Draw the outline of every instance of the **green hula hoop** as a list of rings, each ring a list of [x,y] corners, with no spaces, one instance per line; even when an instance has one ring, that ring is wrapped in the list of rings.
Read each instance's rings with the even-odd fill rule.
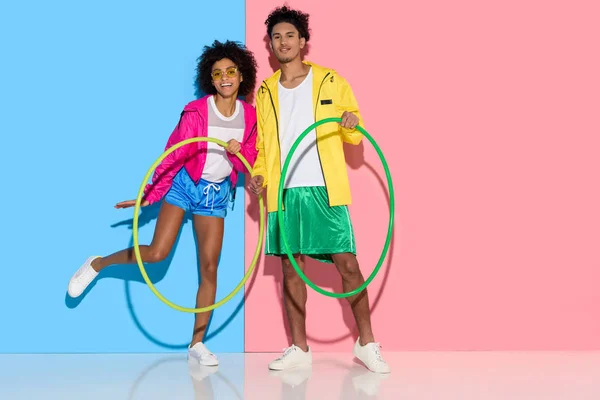
[[[138,266],[145,281],[155,295],[165,304],[179,311],[193,313],[200,313],[212,310],[222,305],[233,298],[240,289],[242,288],[253,272],[257,263],[262,245],[264,230],[264,212],[263,197],[259,196],[260,223],[258,244],[251,263],[247,271],[242,280],[230,294],[218,302],[210,306],[199,308],[191,308],[179,306],[165,298],[156,288],[150,280],[147,274],[140,254],[138,234],[138,222],[140,208],[145,186],[154,170],[160,163],[165,158],[173,151],[183,146],[193,142],[212,142],[224,147],[228,146],[226,142],[214,138],[206,137],[194,137],[180,142],[174,145],[167,150],[155,161],[146,174],[139,190],[134,209],[133,228],[133,232],[134,250]],[[252,169],[246,159],[238,152],[237,156],[252,174]]]
[[[394,213],[394,208],[395,204],[394,199],[393,183],[388,165],[380,148],[368,132],[360,126],[356,127],[371,143],[377,152],[382,162],[386,175],[390,199],[390,215],[388,227],[388,231],[384,247],[376,267],[366,281],[359,287],[351,291],[343,293],[334,293],[323,289],[312,283],[299,267],[294,258],[285,235],[283,216],[283,192],[285,179],[292,156],[301,142],[306,136],[310,132],[319,125],[332,122],[341,122],[342,118],[325,118],[309,126],[298,138],[294,143],[291,148],[284,163],[279,184],[278,197],[278,220],[282,238],[287,256],[298,274],[306,284],[319,293],[334,298],[343,298],[356,295],[367,287],[378,273],[384,261],[389,248],[393,231]]]

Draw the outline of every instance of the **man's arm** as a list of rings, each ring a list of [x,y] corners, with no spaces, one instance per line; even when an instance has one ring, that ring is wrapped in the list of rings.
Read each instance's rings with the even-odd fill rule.
[[[337,77],[338,101],[336,102],[338,114],[343,120],[340,126],[340,132],[342,135],[343,141],[357,146],[362,140],[363,134],[355,128],[356,124],[364,128],[364,122],[360,113],[357,101],[350,85],[344,78],[338,75]]]

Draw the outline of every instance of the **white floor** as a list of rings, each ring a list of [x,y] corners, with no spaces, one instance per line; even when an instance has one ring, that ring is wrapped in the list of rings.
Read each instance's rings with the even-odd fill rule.
[[[0,355],[0,399],[128,399],[331,399],[349,400],[358,399],[440,399],[486,399],[563,399],[567,400],[588,399],[600,400],[600,352],[582,353],[481,353],[477,352],[449,353],[386,353],[385,355],[392,368],[392,374],[383,376],[371,373],[345,353],[314,353],[313,367],[309,369],[275,373],[268,371],[267,364],[276,354],[220,354],[220,367],[211,370],[188,365],[184,354],[54,355]]]

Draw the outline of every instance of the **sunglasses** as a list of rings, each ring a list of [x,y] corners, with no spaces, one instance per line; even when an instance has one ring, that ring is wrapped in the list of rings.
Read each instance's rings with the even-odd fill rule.
[[[238,67],[230,67],[225,70],[225,75],[226,73],[227,77],[232,78],[236,77],[238,71]],[[223,71],[219,69],[215,70],[213,70],[211,74],[212,78],[216,81],[222,79],[223,75]]]

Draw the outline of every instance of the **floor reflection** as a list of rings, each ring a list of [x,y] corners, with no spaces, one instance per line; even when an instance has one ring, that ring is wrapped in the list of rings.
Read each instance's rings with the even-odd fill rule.
[[[184,353],[162,354],[0,355],[0,399],[207,399],[305,400],[324,399],[356,400],[361,399],[489,399],[600,399],[600,353],[385,353],[392,370],[390,375],[375,374],[368,371],[349,354],[341,353],[331,354],[315,353],[312,367],[283,371],[269,371],[266,366],[277,354],[219,354],[219,367],[204,367],[187,361]]]

